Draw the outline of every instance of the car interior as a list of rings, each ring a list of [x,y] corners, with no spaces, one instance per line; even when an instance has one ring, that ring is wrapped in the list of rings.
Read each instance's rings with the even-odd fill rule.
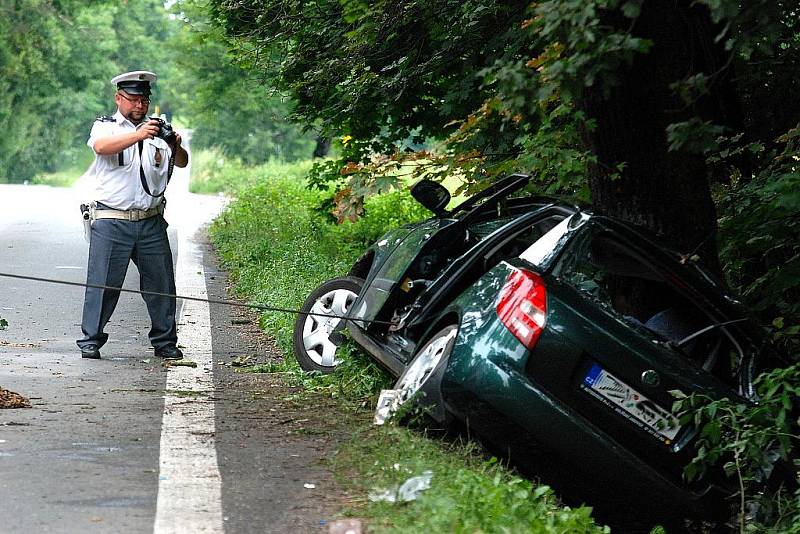
[[[660,342],[664,342],[693,363],[733,386],[738,387],[738,371],[743,354],[740,346],[728,327],[729,322],[716,320],[665,279],[658,269],[608,234],[594,230],[578,247],[575,254],[568,254],[558,269],[561,278],[609,311],[615,314],[633,327]]]
[[[453,248],[446,251],[447,259],[442,269],[432,273],[432,278],[421,285],[425,288],[415,293],[409,293],[406,298],[401,300],[396,308],[396,315],[408,314],[408,309],[424,310],[424,316],[429,316],[453,299],[465,289],[474,283],[484,274],[504,260],[516,257],[569,214],[557,212],[510,230],[494,239],[487,239],[494,231],[504,227],[510,222],[500,223],[496,220],[473,223],[468,230],[477,240],[466,250],[459,250],[461,256],[453,257]],[[421,270],[413,264],[408,273],[418,274]],[[417,263],[423,266],[428,259],[422,256]]]

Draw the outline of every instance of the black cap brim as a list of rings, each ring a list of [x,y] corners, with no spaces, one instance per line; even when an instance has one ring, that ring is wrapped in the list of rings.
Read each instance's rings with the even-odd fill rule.
[[[126,93],[134,95],[149,96],[151,95],[151,90],[149,81],[124,81],[117,84],[118,89],[125,91]]]

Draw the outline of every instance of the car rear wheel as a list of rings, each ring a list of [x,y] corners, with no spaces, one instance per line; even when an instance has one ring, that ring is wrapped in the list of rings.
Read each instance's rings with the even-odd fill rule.
[[[332,335],[342,321],[341,317],[347,315],[365,283],[362,279],[348,276],[332,279],[322,284],[310,294],[302,306],[295,323],[293,335],[294,354],[301,368],[307,371],[331,372],[340,361],[337,357],[339,341]]]
[[[449,325],[434,334],[417,353],[407,368],[398,379],[394,387],[397,392],[397,399],[395,409],[409,402],[428,409],[430,417],[440,422],[444,421],[445,415],[444,408],[441,404],[440,382],[444,367],[452,351],[458,331],[457,325]]]

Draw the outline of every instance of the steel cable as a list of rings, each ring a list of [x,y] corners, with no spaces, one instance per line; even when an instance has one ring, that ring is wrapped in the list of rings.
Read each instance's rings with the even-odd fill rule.
[[[203,302],[232,306],[252,308],[261,310],[295,314],[299,315],[335,318],[364,323],[392,325],[390,321],[385,321],[362,319],[333,314],[310,312],[261,304],[243,303],[227,300],[202,298],[148,291],[137,290],[110,286],[69,281],[9,273],[0,272],[0,277],[74,286],[92,288],[147,295]]]

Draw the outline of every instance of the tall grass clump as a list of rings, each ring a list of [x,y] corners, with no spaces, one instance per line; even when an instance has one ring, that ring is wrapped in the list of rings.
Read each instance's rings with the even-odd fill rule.
[[[270,162],[254,167],[243,164],[239,158],[229,157],[219,148],[195,151],[192,155],[192,165],[190,187],[190,191],[196,193],[222,193],[236,195],[239,191],[252,187],[262,180],[274,178],[304,182],[304,178],[311,166],[311,161],[302,161],[294,163]]]

